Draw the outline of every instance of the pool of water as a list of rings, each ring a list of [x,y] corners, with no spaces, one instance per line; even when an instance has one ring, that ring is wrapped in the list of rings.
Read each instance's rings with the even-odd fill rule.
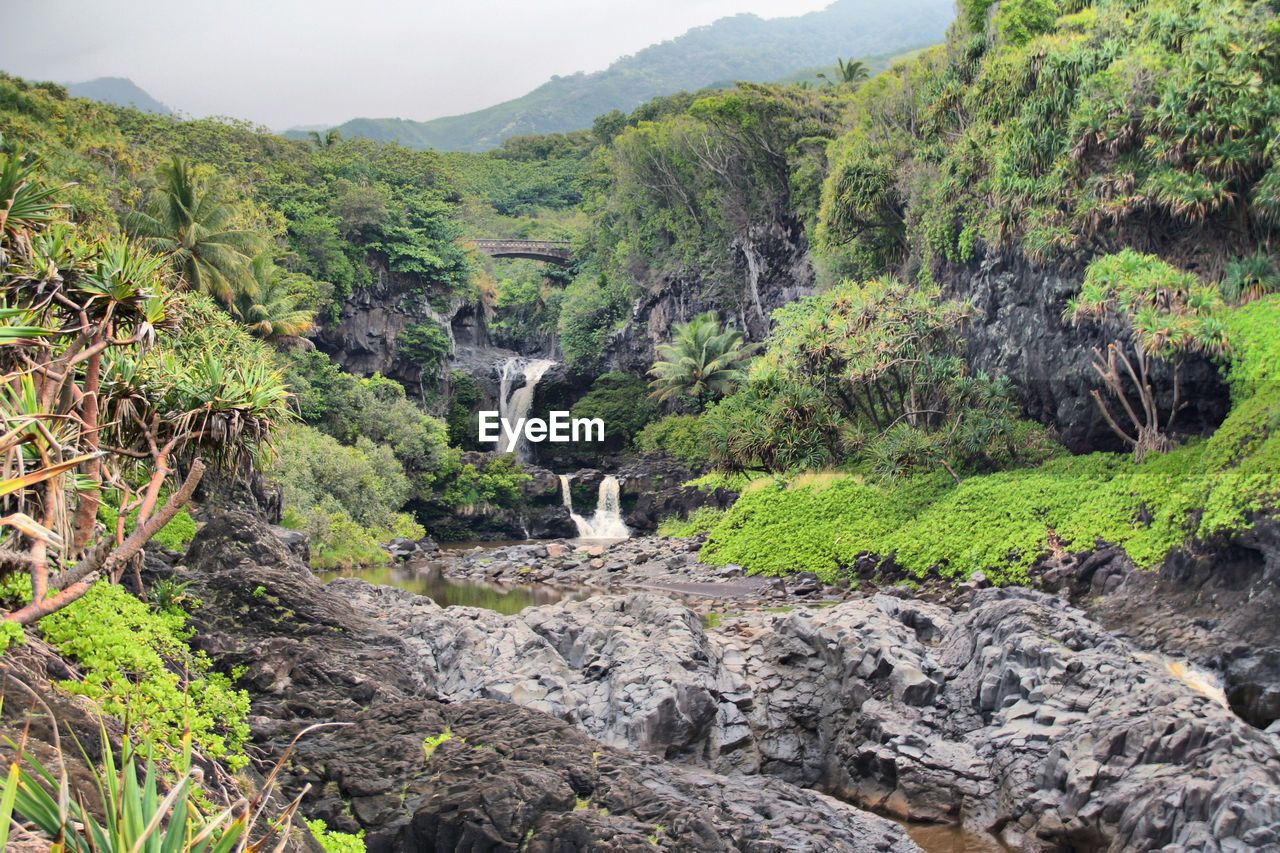
[[[985,833],[975,833],[958,826],[942,824],[923,824],[906,822],[903,825],[911,839],[927,853],[1007,853],[1010,849],[993,836]]]
[[[356,577],[373,584],[395,586],[430,598],[441,607],[460,606],[485,608],[509,615],[517,613],[529,606],[550,604],[563,599],[583,600],[593,592],[589,589],[533,584],[512,586],[508,587],[482,583],[450,580],[392,567],[379,567],[340,572],[324,572],[319,575],[324,582],[340,577]]]
[[[464,552],[479,548],[483,550],[495,550],[511,546],[546,544],[559,541],[567,543],[573,547],[599,545],[608,545],[627,540],[614,538],[610,539],[594,539],[570,537],[556,540],[550,539],[496,540],[445,542],[438,543],[441,551],[453,551]]]

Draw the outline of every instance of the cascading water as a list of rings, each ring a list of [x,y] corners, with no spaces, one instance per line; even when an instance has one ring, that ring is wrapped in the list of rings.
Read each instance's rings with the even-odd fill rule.
[[[559,477],[562,490],[562,501],[577,529],[579,538],[588,539],[626,539],[631,533],[620,516],[620,485],[618,479],[611,475],[605,476],[600,485],[596,509],[590,520],[574,512],[569,477],[561,473]]]
[[[499,405],[501,418],[514,428],[518,421],[527,417],[532,404],[537,383],[556,362],[544,359],[527,360],[520,358],[511,358],[504,363],[501,377]],[[531,454],[522,429],[513,441],[505,433],[501,434],[498,442],[499,448],[505,452],[515,452],[517,459],[522,462],[531,462]],[[517,376],[523,380],[521,386],[513,388]]]

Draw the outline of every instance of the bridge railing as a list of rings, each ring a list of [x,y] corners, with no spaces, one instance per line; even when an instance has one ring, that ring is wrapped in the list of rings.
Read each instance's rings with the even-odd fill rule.
[[[571,250],[571,243],[567,241],[548,241],[526,240],[496,239],[481,239],[470,241],[477,249],[486,250],[535,250],[539,249],[554,250]]]
[[[492,257],[521,257],[545,261],[564,266],[570,265],[572,258],[571,242],[567,241],[551,241],[496,239],[471,240],[472,245],[478,250]]]

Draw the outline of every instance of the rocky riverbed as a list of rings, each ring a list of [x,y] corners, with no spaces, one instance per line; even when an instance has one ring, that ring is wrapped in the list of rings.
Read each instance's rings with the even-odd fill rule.
[[[245,665],[253,694],[253,737],[267,756],[279,754],[296,731],[321,720],[355,724],[309,734],[290,763],[285,788],[314,787],[307,809],[338,828],[367,830],[371,850],[464,849],[627,849],[912,850],[910,839],[870,810],[916,819],[961,822],[1022,850],[1260,850],[1280,848],[1280,760],[1276,736],[1250,725],[1153,657],[1108,631],[1061,597],[1025,590],[965,589],[949,604],[828,589],[805,579],[788,587],[742,592],[758,580],[719,576],[679,540],[637,540],[593,553],[552,542],[485,554],[420,555],[421,563],[446,562],[455,576],[580,581],[607,575],[652,583],[725,584],[726,596],[696,595],[732,612],[709,629],[702,615],[660,589],[631,590],[502,614],[476,608],[446,608],[406,591],[345,578],[323,586],[255,520],[230,514],[207,525],[185,559],[205,605],[197,641],[223,666]],[[776,612],[738,606],[777,594],[793,605],[809,596],[823,604]]]
[[[571,588],[588,588],[603,592],[627,592],[646,590],[678,596],[700,613],[723,612],[744,604],[769,605],[795,600],[834,602],[858,596],[858,591],[822,584],[812,572],[801,572],[784,579],[747,576],[740,565],[714,566],[702,563],[697,555],[705,537],[678,538],[654,536],[611,542],[598,542],[564,539],[503,545],[402,552],[404,570],[459,580],[500,585],[551,584]]]

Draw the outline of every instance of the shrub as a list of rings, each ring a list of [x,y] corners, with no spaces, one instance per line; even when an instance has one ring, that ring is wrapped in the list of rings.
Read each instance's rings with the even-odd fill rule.
[[[44,638],[60,652],[74,659],[82,670],[83,680],[63,682],[64,688],[95,700],[105,713],[128,722],[134,731],[174,750],[180,749],[184,730],[189,729],[195,745],[212,758],[224,758],[234,770],[248,762],[240,751],[248,736],[249,695],[232,687],[230,678],[210,670],[210,661],[201,653],[192,653],[185,641],[190,632],[185,626],[185,614],[169,610],[155,612],[115,584],[96,583],[82,599],[40,621],[39,626]]]
[[[1223,324],[1234,346],[1229,376],[1236,404],[1215,435],[1136,462],[1130,456],[1104,453],[1051,459],[1043,464],[968,477],[958,485],[935,473],[896,480],[876,480],[850,474],[816,479],[801,477],[748,489],[714,528],[701,554],[710,563],[739,563],[751,571],[776,575],[808,568],[831,583],[844,579],[859,557],[871,554],[920,579],[930,574],[961,579],[980,568],[997,582],[1023,582],[1037,558],[1057,548],[1085,552],[1104,542],[1122,546],[1140,568],[1152,569],[1190,541],[1232,536],[1248,526],[1254,514],[1280,508],[1280,336],[1280,296],[1269,296],[1223,314]]]
[[[317,819],[306,821],[308,827],[326,853],[365,853],[366,848],[363,841],[364,831],[360,830],[357,834],[352,834],[329,830],[323,820]]]
[[[683,537],[689,537],[713,529],[723,518],[726,511],[706,506],[696,508],[684,520],[677,516],[673,516],[663,520],[658,526],[657,533],[662,536]]]
[[[594,381],[589,392],[571,406],[571,418],[600,418],[605,424],[605,450],[620,450],[630,445],[635,437],[654,415],[656,410],[648,398],[648,385],[643,379],[621,372],[610,372],[601,376]]]
[[[452,344],[448,335],[439,324],[432,322],[424,322],[410,325],[401,332],[397,338],[397,352],[417,364],[425,376],[434,377],[443,361],[451,352]]]
[[[197,524],[188,510],[182,509],[156,534],[151,541],[171,551],[183,551],[197,531]],[[117,508],[104,501],[98,508],[97,518],[106,526],[108,535],[114,535],[118,518]],[[131,530],[136,524],[138,511],[134,510],[127,516],[125,530]]]
[[[634,444],[637,448],[644,451],[661,451],[679,460],[696,465],[703,465],[709,460],[710,454],[702,435],[701,422],[697,416],[687,415],[671,415],[649,423],[636,435]]]
[[[578,278],[566,288],[561,306],[557,329],[561,347],[567,360],[573,365],[588,368],[595,366],[599,361],[608,337],[626,317],[630,308],[630,293],[625,284],[609,280],[603,275],[593,279],[589,275]]]

